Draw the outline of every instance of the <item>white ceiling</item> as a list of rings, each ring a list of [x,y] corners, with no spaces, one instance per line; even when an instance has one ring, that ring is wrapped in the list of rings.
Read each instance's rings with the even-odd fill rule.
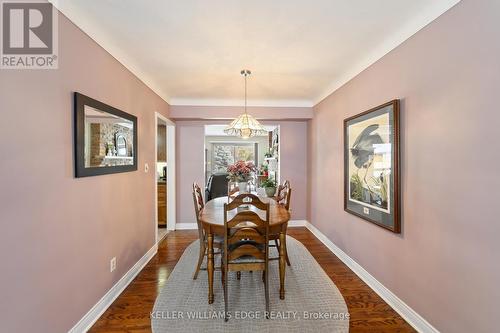
[[[239,73],[242,68],[250,68],[253,73],[249,81],[249,105],[272,106],[311,106],[315,104],[447,10],[460,0],[258,0],[246,1],[224,0],[151,0],[147,1],[129,0],[58,0],[53,3],[71,20],[140,78],[168,102],[174,105],[240,105],[243,93],[243,80]]]

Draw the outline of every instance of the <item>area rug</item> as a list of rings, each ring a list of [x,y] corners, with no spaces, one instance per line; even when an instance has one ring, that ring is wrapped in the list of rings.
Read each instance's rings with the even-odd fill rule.
[[[270,319],[265,319],[265,298],[261,272],[241,272],[241,280],[237,280],[235,272],[230,272],[228,290],[230,317],[228,322],[224,321],[224,304],[220,270],[214,273],[214,289],[215,299],[213,304],[208,304],[208,280],[206,271],[200,271],[197,280],[192,279],[198,256],[199,243],[196,241],[189,245],[178,262],[156,300],[151,316],[153,333],[174,332],[299,332],[349,332],[349,316],[346,304],[340,292],[309,252],[300,242],[291,237],[287,237],[288,252],[291,266],[287,266],[285,285],[286,295],[285,300],[279,300],[279,269],[277,260],[270,262]],[[276,248],[271,248],[271,257],[277,256]]]

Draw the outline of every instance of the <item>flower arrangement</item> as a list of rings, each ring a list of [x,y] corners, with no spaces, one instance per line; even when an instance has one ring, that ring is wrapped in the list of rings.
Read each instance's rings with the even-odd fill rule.
[[[253,162],[252,161],[246,162],[241,160],[233,164],[228,166],[227,171],[229,174],[228,179],[234,182],[245,182],[249,181],[252,177],[252,173],[257,170]]]

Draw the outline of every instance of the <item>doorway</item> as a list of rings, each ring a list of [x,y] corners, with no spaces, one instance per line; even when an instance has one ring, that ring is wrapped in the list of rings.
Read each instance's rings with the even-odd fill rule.
[[[160,114],[156,112],[155,121],[155,218],[154,223],[156,243],[160,242],[167,234],[170,231],[175,229],[175,190],[175,124]]]
[[[279,183],[280,179],[279,138],[279,125],[264,125],[267,133],[246,139],[235,136],[230,136],[224,133],[225,125],[210,124],[212,125],[205,125],[205,169],[206,197],[210,199],[221,193],[217,188],[227,187],[226,183],[221,185],[219,179],[226,179],[218,175],[227,174],[227,166],[233,164],[238,161],[253,162],[257,168],[257,172],[253,175],[253,181],[254,189],[259,193],[263,194],[265,190],[260,185],[261,181],[271,178]],[[215,184],[209,180],[213,178],[217,179],[216,189],[212,189]]]

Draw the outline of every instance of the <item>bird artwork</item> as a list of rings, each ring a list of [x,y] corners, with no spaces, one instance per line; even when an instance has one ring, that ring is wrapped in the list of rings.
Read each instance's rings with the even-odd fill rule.
[[[344,211],[392,231],[396,233],[400,233],[400,185],[399,156],[400,152],[399,143],[400,134],[399,125],[399,100],[396,99],[366,111],[350,117],[344,120]]]
[[[373,160],[375,146],[373,145],[383,143],[383,141],[379,134],[375,133],[371,134],[380,127],[378,124],[374,124],[367,127],[359,134],[350,150],[353,158],[354,158],[354,163],[357,168],[368,168]]]
[[[377,131],[381,125],[377,124],[371,124],[361,131],[350,148],[350,152],[353,163],[356,168],[356,172],[352,174],[350,181],[351,183],[351,198],[355,200],[363,202],[383,208],[387,208],[387,186],[386,175],[383,173],[377,176],[369,176],[371,168],[373,164],[375,156],[375,148],[385,142]]]

